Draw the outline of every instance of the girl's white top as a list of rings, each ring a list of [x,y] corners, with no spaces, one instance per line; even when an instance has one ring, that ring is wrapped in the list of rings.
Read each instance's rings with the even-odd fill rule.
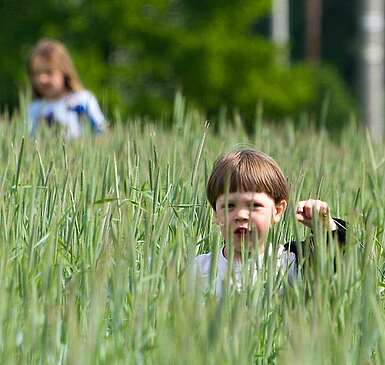
[[[281,244],[278,249],[277,258],[277,272],[281,271],[283,273],[288,275],[289,282],[294,282],[298,275],[297,270],[296,257],[294,253],[285,250]],[[211,265],[213,261],[213,255],[210,251],[210,253],[200,255],[195,258],[195,263],[198,276],[200,279],[204,291],[208,291],[210,277]],[[214,280],[214,286],[215,294],[219,299],[222,295],[223,289],[223,285],[225,281],[228,269],[228,261],[223,254],[223,249],[221,249],[218,258],[216,272],[216,276]],[[241,275],[242,265],[239,261],[233,261],[233,272],[231,276],[231,283],[238,291],[242,289]],[[262,267],[264,259],[264,255],[263,253],[258,256],[258,263],[255,267],[253,274],[254,283],[258,275],[258,268]],[[268,251],[268,255],[272,256],[272,245],[269,245]]]
[[[102,132],[105,126],[105,118],[94,95],[87,90],[82,90],[65,95],[59,99],[55,100],[37,99],[31,102],[28,108],[28,115],[30,134],[34,135],[40,123],[45,121],[49,126],[54,123],[58,123],[66,129],[67,137],[71,139],[80,137],[82,129],[81,121],[83,118],[88,119],[94,132],[98,133]]]

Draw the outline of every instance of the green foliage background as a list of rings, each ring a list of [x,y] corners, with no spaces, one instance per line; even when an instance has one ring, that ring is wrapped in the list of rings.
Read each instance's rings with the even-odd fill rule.
[[[40,37],[51,37],[63,41],[69,48],[85,85],[97,94],[110,118],[117,108],[124,115],[148,115],[158,119],[167,119],[171,112],[175,93],[178,89],[185,95],[189,103],[212,115],[225,105],[230,112],[237,108],[245,117],[245,123],[251,126],[256,105],[262,102],[266,115],[273,119],[280,119],[290,116],[298,116],[301,111],[319,113],[325,97],[329,94],[335,116],[329,115],[328,124],[342,124],[347,120],[352,107],[352,102],[342,82],[333,71],[310,67],[305,64],[297,63],[288,68],[279,65],[275,62],[277,51],[268,39],[254,30],[258,21],[265,19],[270,11],[270,0],[249,0],[236,3],[228,0],[212,1],[192,1],[151,0],[145,2],[137,0],[123,1],[84,0],[60,2],[55,0],[42,0],[31,6],[27,0],[2,1],[0,14],[1,46],[4,57],[0,57],[0,104],[15,107],[19,91],[27,84],[24,63],[32,46]]]

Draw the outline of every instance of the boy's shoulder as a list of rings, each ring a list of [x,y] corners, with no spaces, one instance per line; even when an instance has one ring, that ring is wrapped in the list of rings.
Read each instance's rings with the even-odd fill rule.
[[[212,259],[212,253],[210,252],[208,253],[199,255],[196,257],[195,258],[195,262],[197,269],[198,269],[200,274],[203,275],[209,274],[210,270],[210,267]]]

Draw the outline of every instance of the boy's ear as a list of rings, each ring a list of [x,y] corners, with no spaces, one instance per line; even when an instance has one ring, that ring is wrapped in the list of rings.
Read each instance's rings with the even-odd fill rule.
[[[216,224],[219,225],[220,224],[218,215],[216,211],[214,209],[214,214],[213,212],[214,216],[214,219]]]
[[[287,207],[287,201],[283,199],[281,201],[275,204],[275,210],[273,216],[273,221],[274,223],[278,223],[282,217]]]

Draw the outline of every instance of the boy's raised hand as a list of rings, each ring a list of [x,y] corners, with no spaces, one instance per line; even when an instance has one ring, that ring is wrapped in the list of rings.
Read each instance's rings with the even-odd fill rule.
[[[297,220],[306,226],[311,228],[314,223],[313,215],[318,213],[318,220],[323,224],[330,230],[332,231],[337,229],[336,223],[334,221],[331,217],[329,207],[327,203],[320,200],[309,199],[304,201],[300,201],[297,205],[296,212],[296,216]]]

